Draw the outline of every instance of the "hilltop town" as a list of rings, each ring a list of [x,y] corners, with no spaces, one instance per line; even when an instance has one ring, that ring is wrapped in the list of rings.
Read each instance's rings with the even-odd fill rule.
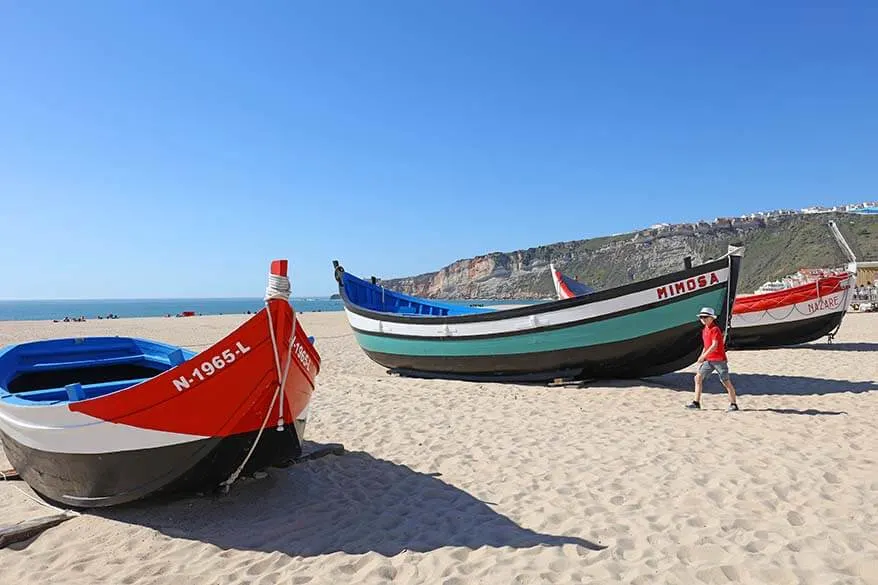
[[[832,207],[814,206],[798,209],[782,209],[756,212],[737,217],[718,217],[711,221],[702,220],[696,223],[682,223],[678,224],[660,223],[652,225],[636,233],[646,235],[669,234],[688,234],[707,233],[718,227],[731,227],[745,229],[764,226],[770,222],[792,216],[831,213],[851,213],[867,215],[878,214],[878,200],[859,203],[842,205]]]

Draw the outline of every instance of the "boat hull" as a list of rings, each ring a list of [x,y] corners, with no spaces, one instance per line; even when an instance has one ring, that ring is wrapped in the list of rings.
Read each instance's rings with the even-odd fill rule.
[[[738,297],[734,305],[727,347],[735,349],[770,349],[807,343],[831,334],[838,329],[846,313],[853,277],[842,275],[823,278],[816,282],[781,291]]]
[[[231,475],[243,461],[257,435],[257,431],[222,438],[214,437],[139,450],[97,453],[61,453],[34,449],[4,435],[2,442],[7,457],[24,481],[43,497],[68,506],[82,508],[118,505],[138,500],[153,494],[210,491]],[[247,471],[285,462],[300,455],[300,445],[292,426],[279,432],[272,428],[264,432],[252,457],[248,460]]]
[[[798,345],[814,341],[830,334],[840,326],[845,313],[841,311],[808,319],[796,321],[781,321],[776,323],[747,327],[738,327],[731,330],[728,347],[735,349],[770,349]]]
[[[693,344],[692,339],[699,336],[699,325],[685,325],[624,341],[553,351],[487,356],[414,356],[365,351],[371,359],[397,373],[414,377],[440,378],[444,377],[473,380],[533,381],[537,382],[565,378],[585,379],[610,378],[623,379],[659,375],[677,370],[695,362],[701,347]]]
[[[345,288],[374,286],[341,272],[337,275],[348,318],[359,345],[372,360],[401,375],[472,380],[523,381],[543,382],[561,378],[589,379],[610,378],[635,378],[663,374],[694,364],[702,345],[697,313],[703,307],[712,307],[719,316],[718,321],[724,328],[737,280],[740,257],[730,256],[699,267],[591,295],[503,311],[465,315],[429,317],[373,311],[352,302]],[[429,302],[405,297],[398,304],[407,303],[420,312],[430,310]],[[387,293],[358,290],[351,292],[360,298],[383,298]]]

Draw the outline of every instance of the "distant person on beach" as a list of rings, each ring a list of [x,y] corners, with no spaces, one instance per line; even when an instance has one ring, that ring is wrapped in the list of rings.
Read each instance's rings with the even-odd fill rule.
[[[704,380],[715,370],[729,395],[730,404],[726,411],[739,411],[736,400],[736,391],[730,379],[723,332],[715,323],[716,317],[715,311],[711,308],[705,307],[698,313],[698,317],[703,325],[702,336],[704,348],[697,361],[698,369],[695,375],[695,400],[686,407],[692,409],[701,409],[701,398]]]

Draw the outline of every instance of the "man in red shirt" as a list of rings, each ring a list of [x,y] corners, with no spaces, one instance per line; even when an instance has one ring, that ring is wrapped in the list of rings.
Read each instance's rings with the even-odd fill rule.
[[[704,348],[697,361],[698,369],[695,375],[695,400],[686,407],[692,409],[700,409],[703,381],[715,370],[729,395],[730,403],[727,412],[738,411],[736,400],[736,391],[730,379],[725,348],[724,333],[715,322],[717,316],[712,308],[706,307],[699,312],[698,317],[704,327],[702,331],[702,338]]]

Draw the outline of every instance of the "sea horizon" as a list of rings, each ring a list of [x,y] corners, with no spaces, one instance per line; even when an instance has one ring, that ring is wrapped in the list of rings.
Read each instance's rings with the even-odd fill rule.
[[[247,314],[256,312],[264,306],[263,297],[179,297],[175,298],[113,299],[64,299],[42,300],[36,299],[14,300],[0,300],[0,321],[60,320],[79,318],[92,319],[154,317],[173,317],[190,311],[197,315]],[[297,312],[331,312],[343,310],[343,302],[339,299],[333,299],[329,296],[290,297],[291,304]],[[506,304],[533,303],[533,300],[468,299],[464,300],[442,300],[457,304]]]
[[[176,316],[190,311],[197,315],[245,314],[256,312],[264,306],[263,297],[175,297],[177,298],[67,299],[37,300],[0,300],[0,321],[41,320],[59,320],[79,318],[91,319],[153,317]],[[342,302],[329,296],[291,297],[290,302],[298,312],[341,311]]]

